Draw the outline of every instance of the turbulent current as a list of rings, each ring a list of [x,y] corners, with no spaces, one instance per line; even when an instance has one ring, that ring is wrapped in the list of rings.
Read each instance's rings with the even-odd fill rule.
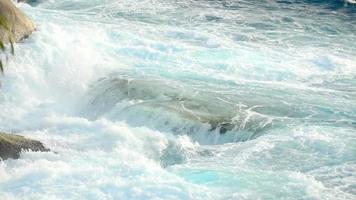
[[[1,81],[0,96],[0,131],[20,134],[43,142],[52,152],[23,152],[20,159],[0,161],[0,200],[109,199],[201,199],[208,200],[231,199],[356,199],[356,6],[336,0],[96,0],[42,0],[16,4],[36,23],[37,31],[15,47],[16,55],[8,59]]]

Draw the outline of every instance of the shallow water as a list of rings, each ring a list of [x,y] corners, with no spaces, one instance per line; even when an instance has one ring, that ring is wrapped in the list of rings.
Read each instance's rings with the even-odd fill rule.
[[[24,152],[20,160],[7,160],[0,163],[0,198],[6,199],[352,199],[356,198],[356,92],[356,7],[339,1],[285,0],[248,1],[240,0],[221,1],[197,0],[100,0],[44,0],[18,5],[36,22],[38,29],[32,36],[16,46],[16,55],[8,61],[0,90],[0,130],[18,133],[43,142],[54,151],[49,153]]]

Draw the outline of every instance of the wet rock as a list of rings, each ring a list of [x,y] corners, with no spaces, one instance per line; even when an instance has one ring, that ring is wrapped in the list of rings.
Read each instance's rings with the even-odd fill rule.
[[[34,23],[20,10],[15,6],[11,0],[0,0],[0,20],[1,24],[0,29],[0,41],[7,42],[11,39],[13,42],[17,42],[29,36],[35,29]]]
[[[0,131],[0,158],[4,160],[10,158],[17,159],[19,158],[22,151],[30,151],[28,150],[35,151],[39,151],[46,152],[50,151],[49,149],[44,146],[41,142],[34,140],[25,138],[25,137],[19,135],[2,133]]]

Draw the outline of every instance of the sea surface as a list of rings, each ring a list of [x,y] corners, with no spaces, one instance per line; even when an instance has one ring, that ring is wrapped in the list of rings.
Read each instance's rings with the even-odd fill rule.
[[[52,152],[24,152],[19,160],[0,161],[0,200],[102,200],[134,199],[225,200],[290,199],[317,200],[356,199],[356,5],[346,4],[340,0],[41,0],[16,4],[36,23],[37,31],[15,47],[16,56],[11,56],[5,64],[5,74],[1,77],[0,100],[0,130],[21,135],[42,141]]]

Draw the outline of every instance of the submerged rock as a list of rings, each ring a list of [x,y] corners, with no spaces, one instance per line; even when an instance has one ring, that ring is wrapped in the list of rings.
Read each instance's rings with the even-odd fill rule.
[[[190,88],[184,85],[176,85],[173,83],[160,80],[131,79],[123,77],[114,77],[102,78],[92,87],[84,101],[85,106],[83,110],[90,111],[83,114],[84,116],[94,119],[104,116],[112,117],[115,119],[128,121],[132,125],[139,126],[143,125],[166,131],[167,130],[171,131],[175,134],[187,134],[191,136],[200,132],[226,134],[240,132],[244,132],[246,137],[241,137],[235,141],[243,141],[253,139],[260,136],[267,130],[272,127],[272,122],[277,124],[278,120],[257,111],[258,107],[255,108],[251,105],[247,105],[248,101],[253,101],[252,97],[245,101],[244,105],[239,104],[244,100],[229,91],[222,95],[222,89],[211,89],[219,92],[212,95],[210,91],[206,91],[199,88]]]
[[[17,159],[19,158],[22,151],[30,151],[28,150],[35,151],[40,151],[45,152],[50,151],[49,149],[44,146],[41,142],[35,140],[27,139],[25,137],[18,135],[2,133],[0,131],[0,158],[4,160],[10,158]]]
[[[35,29],[34,23],[20,10],[13,4],[11,0],[0,0],[0,21],[2,26],[0,26],[0,41],[7,42],[9,42],[9,39],[13,40],[13,42],[17,42],[29,36]]]

